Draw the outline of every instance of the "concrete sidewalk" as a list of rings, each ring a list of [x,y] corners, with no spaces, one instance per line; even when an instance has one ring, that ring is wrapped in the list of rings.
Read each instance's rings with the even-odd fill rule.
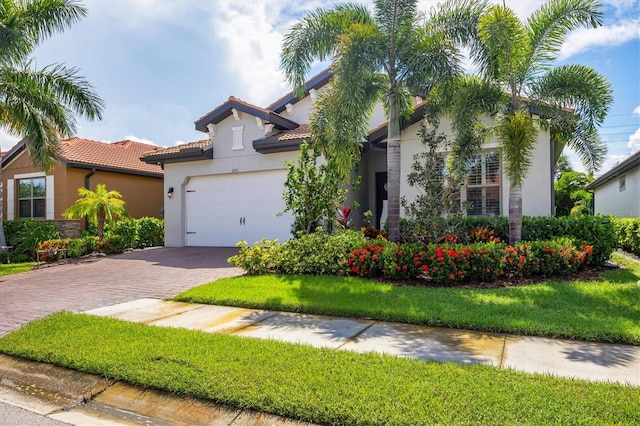
[[[376,352],[421,359],[470,364],[481,364],[533,373],[543,373],[600,382],[616,382],[640,387],[640,347],[590,343],[546,338],[528,337],[391,323],[218,306],[184,303],[145,298],[92,310],[85,313],[159,326],[179,327],[249,337],[269,339],[358,352]],[[62,368],[0,355],[0,401],[40,414],[44,418],[71,424],[96,426],[105,425],[299,425],[306,424],[294,420],[251,411],[218,405],[212,402],[180,397]]]
[[[481,364],[533,373],[541,373],[600,382],[616,382],[640,387],[640,346],[603,344],[535,337],[519,336],[403,324],[248,309],[157,300],[148,298],[88,311],[85,313],[159,326],[179,327],[240,336],[269,339],[358,352],[375,352],[420,359],[469,364]]]

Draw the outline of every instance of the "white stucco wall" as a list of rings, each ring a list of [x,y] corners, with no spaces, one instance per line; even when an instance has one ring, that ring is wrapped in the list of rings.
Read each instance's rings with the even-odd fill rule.
[[[623,175],[611,180],[603,185],[594,190],[594,214],[610,215],[623,218],[635,218],[640,217],[640,167],[636,167]],[[625,187],[624,191],[620,191],[620,180],[624,175]]]
[[[528,174],[523,184],[523,215],[530,216],[541,216],[553,214],[552,197],[552,149],[549,136],[546,132],[539,132],[538,141],[532,155],[532,164]],[[424,150],[418,135],[421,123],[416,123],[403,131],[401,138],[401,195],[409,201],[417,196],[418,190],[409,186],[407,182],[407,177],[411,170],[414,155]],[[501,156],[501,200],[500,211],[502,215],[508,215],[509,180],[504,174],[504,160]],[[454,138],[450,126],[450,122],[446,119],[441,119],[440,130],[449,138]],[[482,147],[486,149],[499,148],[499,142],[493,137]],[[402,207],[400,213],[404,213]]]
[[[264,131],[260,129],[254,117],[248,114],[240,112],[240,120],[236,121],[232,116],[219,123],[213,145],[213,159],[165,164],[164,175],[165,195],[170,187],[174,187],[173,198],[165,197],[165,245],[169,247],[179,247],[185,245],[185,203],[184,198],[185,188],[191,177],[236,174],[267,170],[283,170],[285,161],[296,161],[298,151],[266,154],[257,153],[253,148],[252,141],[264,137]],[[233,132],[232,127],[244,126],[243,134],[244,150],[232,150]],[[274,188],[274,203],[282,201],[281,196],[282,188]]]

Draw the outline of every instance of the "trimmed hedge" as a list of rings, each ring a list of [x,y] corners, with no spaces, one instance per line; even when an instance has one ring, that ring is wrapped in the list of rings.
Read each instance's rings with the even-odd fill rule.
[[[541,241],[554,239],[560,237],[566,237],[572,239],[578,243],[586,243],[593,247],[593,263],[600,264],[606,262],[618,244],[618,236],[614,224],[615,218],[598,215],[599,216],[561,217],[546,216],[530,217],[523,217],[522,236],[522,241]],[[484,228],[493,231],[493,235],[503,241],[508,241],[508,218],[501,216],[499,217],[465,217],[460,226],[460,230],[455,240],[462,243],[475,242],[469,237],[473,228]],[[407,241],[411,241],[410,236],[402,234],[402,230],[410,229],[409,221],[404,218],[401,222],[401,234]]]
[[[640,255],[640,218],[611,218],[618,238],[618,246],[628,252]]]

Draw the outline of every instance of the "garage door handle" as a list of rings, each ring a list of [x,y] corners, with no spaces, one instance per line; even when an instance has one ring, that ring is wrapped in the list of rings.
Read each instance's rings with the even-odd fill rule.
[[[187,232],[187,235],[192,234],[196,234],[196,232]]]
[[[246,218],[242,217],[240,219],[240,224],[241,226],[245,225],[245,219]]]

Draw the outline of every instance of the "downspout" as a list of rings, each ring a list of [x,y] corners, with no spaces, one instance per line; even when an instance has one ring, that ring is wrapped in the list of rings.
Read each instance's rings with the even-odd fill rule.
[[[94,166],[89,173],[85,176],[85,182],[84,186],[86,189],[90,189],[90,179],[96,172],[96,170]],[[89,230],[89,221],[88,217],[85,217],[85,230]]]

